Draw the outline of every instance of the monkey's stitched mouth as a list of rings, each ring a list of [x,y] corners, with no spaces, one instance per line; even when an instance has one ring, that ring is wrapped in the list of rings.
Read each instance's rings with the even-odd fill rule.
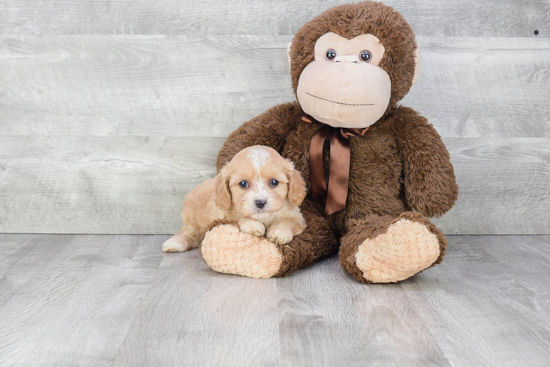
[[[362,106],[360,107],[367,106],[373,106],[376,104],[354,104],[341,102],[333,101],[323,98],[313,95],[307,92],[304,93],[314,98],[332,103],[344,105],[353,106]]]

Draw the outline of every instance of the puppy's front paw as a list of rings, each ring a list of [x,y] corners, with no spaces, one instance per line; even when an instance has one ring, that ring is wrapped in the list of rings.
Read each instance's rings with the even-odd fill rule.
[[[264,224],[256,220],[248,218],[244,218],[246,219],[242,219],[238,222],[241,231],[255,236],[263,236],[265,233],[265,229],[266,231]]]
[[[192,247],[190,243],[184,238],[176,235],[173,236],[163,243],[162,248],[163,252],[184,252],[190,250]]]
[[[271,225],[267,230],[267,238],[271,241],[275,243],[280,245],[285,244],[289,242],[293,239],[293,235],[292,231],[289,227],[282,225]]]

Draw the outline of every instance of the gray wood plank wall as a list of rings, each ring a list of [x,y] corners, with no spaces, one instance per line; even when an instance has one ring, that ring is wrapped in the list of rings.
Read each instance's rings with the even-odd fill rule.
[[[215,174],[215,156],[225,137],[237,126],[276,104],[293,100],[285,49],[294,32],[311,17],[342,1],[201,1],[53,1],[38,2],[8,0],[0,2],[0,232],[45,233],[174,233],[180,225],[179,213],[185,194],[201,181]],[[414,1],[386,1],[406,16],[418,36],[422,68],[420,79],[403,102],[425,115],[443,137],[451,153],[461,191],[457,206],[437,222],[447,234],[550,234],[550,1]]]

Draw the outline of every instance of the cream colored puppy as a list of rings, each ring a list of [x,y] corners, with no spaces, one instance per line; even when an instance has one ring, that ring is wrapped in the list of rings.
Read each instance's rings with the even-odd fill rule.
[[[257,236],[266,235],[268,239],[277,244],[286,244],[305,229],[306,224],[299,207],[306,195],[305,184],[299,172],[295,170],[292,162],[281,157],[274,149],[263,146],[252,146],[241,151],[221,169],[217,177],[204,181],[186,196],[182,212],[183,228],[163,244],[162,249],[166,252],[182,252],[198,247],[210,226],[217,220],[226,220],[238,223],[241,231]]]

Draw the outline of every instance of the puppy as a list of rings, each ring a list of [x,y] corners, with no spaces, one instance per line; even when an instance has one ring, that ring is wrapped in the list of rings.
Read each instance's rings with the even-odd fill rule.
[[[186,196],[182,212],[183,228],[162,245],[163,252],[182,252],[198,247],[210,226],[217,220],[226,220],[238,223],[241,231],[257,236],[266,235],[268,239],[277,244],[285,244],[292,240],[293,236],[300,234],[307,226],[299,208],[306,195],[305,184],[300,173],[295,169],[292,162],[281,157],[274,149],[263,146],[252,146],[241,151],[221,169],[217,177],[204,181]]]

